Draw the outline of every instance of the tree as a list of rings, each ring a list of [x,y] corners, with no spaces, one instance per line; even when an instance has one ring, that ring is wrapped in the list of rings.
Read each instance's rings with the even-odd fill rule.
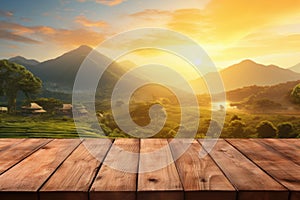
[[[54,98],[39,98],[33,101],[43,107],[43,109],[47,110],[49,112],[54,111],[58,108],[62,107],[63,103],[62,101]]]
[[[256,129],[258,133],[258,137],[263,138],[272,138],[276,137],[277,131],[276,127],[274,126],[272,122],[268,121],[262,121],[257,125]]]
[[[292,133],[294,130],[293,125],[289,122],[285,122],[278,124],[277,129],[278,127],[278,137],[281,138],[287,138],[292,137]]]
[[[294,102],[296,104],[300,104],[300,84],[296,85],[293,89],[291,93],[291,98],[293,103]]]
[[[228,129],[230,135],[234,137],[239,138],[245,137],[244,135],[245,129],[244,131],[246,124],[239,120],[234,120],[230,122]]]
[[[16,101],[17,95],[19,91],[22,91],[29,100],[31,94],[35,94],[39,92],[39,91],[42,86],[42,82],[39,78],[35,76],[29,71],[24,67],[15,63],[11,62],[7,60],[0,60],[0,94],[1,96],[5,96],[7,98],[8,110],[9,113],[12,113],[16,111]]]
[[[235,120],[241,120],[241,118],[237,115],[233,115],[230,120],[230,122],[234,121]]]

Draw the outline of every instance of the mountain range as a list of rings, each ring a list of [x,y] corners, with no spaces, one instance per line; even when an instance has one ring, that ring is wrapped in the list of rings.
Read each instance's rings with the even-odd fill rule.
[[[257,85],[260,86],[277,85],[275,84],[284,83],[290,81],[300,80],[300,73],[295,72],[289,69],[285,69],[274,65],[265,65],[259,64],[251,60],[245,60],[241,62],[228,67],[220,71],[219,74],[213,73],[209,73],[204,76],[205,80],[209,82],[213,83],[217,76],[221,77],[223,81],[225,90],[228,91],[233,90],[247,86]],[[191,82],[194,87],[199,86],[198,88],[203,88],[205,84],[204,80],[200,78]],[[216,93],[221,92],[221,88],[216,88],[214,92]],[[200,93],[202,91],[197,91]]]
[[[71,93],[77,72],[83,61],[92,50],[92,48],[85,46],[80,46],[80,47],[64,54],[56,58],[41,63],[35,60],[31,60],[20,56],[8,59],[9,60],[25,66],[34,74],[42,79],[44,86],[47,90],[54,91]],[[296,73],[300,67],[300,64],[288,69],[281,68],[274,65],[262,65],[250,60],[245,60],[241,62],[228,67],[220,71],[219,73],[223,81],[226,91],[234,90],[242,87],[255,85],[260,86],[264,86],[273,85],[290,81],[300,80],[300,73]],[[107,88],[111,89],[119,78],[130,68],[136,64],[129,62],[118,63],[113,62],[101,79],[102,84]],[[199,78],[199,79],[190,81],[193,87],[199,94],[206,87],[203,79]],[[214,73],[205,74],[205,79],[213,82],[218,74]],[[110,59],[100,54],[98,56],[100,61]],[[140,77],[132,77],[131,82],[137,81]],[[212,92],[216,93],[220,92],[219,87]]]
[[[15,56],[17,57],[13,57],[9,59],[9,61],[17,63],[22,65],[28,68],[30,68],[36,65],[40,64],[40,62],[36,60],[32,59],[27,59],[21,56]]]
[[[19,56],[17,57],[11,58],[8,60],[15,62],[24,66],[43,81],[44,88],[50,91],[70,93],[72,92],[75,79],[78,71],[82,63],[92,50],[92,48],[85,46],[80,46],[80,47],[64,54],[54,59],[48,60],[44,62],[39,63],[38,61],[30,60],[24,58]],[[97,56],[97,60],[101,63],[112,62],[112,63],[103,75],[102,84],[107,88],[113,87],[113,82],[116,82],[120,76],[124,73],[123,67],[116,63],[111,61],[110,59],[99,53]],[[89,72],[91,74],[96,73],[97,68],[91,68]]]

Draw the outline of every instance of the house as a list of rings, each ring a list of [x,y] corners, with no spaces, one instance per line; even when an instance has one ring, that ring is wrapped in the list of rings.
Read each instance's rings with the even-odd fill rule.
[[[0,107],[0,113],[7,113],[8,112],[8,108],[6,107]]]
[[[63,107],[58,110],[60,110],[62,114],[66,114],[71,115],[72,113],[72,108],[73,108],[72,104],[63,104]]]
[[[27,114],[40,114],[48,112],[41,107],[41,106],[36,103],[30,103],[30,105],[28,106],[23,106],[22,109],[22,113]]]
[[[85,106],[81,105],[78,105],[74,107],[74,111],[75,111],[77,115],[87,115],[88,113],[88,112]]]

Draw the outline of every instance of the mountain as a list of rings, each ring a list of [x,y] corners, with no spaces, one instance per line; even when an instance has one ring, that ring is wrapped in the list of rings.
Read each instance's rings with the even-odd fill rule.
[[[285,108],[290,107],[294,107],[290,100],[290,95],[293,88],[300,83],[300,80],[296,81],[291,81],[270,86],[255,86],[257,85],[249,86],[230,91],[227,92],[226,95],[227,100],[231,102],[243,102],[248,101],[252,99],[256,100],[263,99],[268,99],[277,103],[279,103],[285,107]]]
[[[24,66],[28,68],[30,68],[39,64],[40,62],[36,60],[32,59],[27,59],[21,56],[15,56],[17,57],[13,57],[9,59],[9,61],[17,63]]]
[[[290,68],[289,69],[295,72],[300,73],[300,63]]]
[[[92,48],[85,46],[80,46],[80,47],[64,54],[54,59],[48,60],[44,62],[38,64],[33,67],[29,68],[30,71],[41,79],[43,83],[44,88],[50,91],[63,92],[67,93],[71,93],[73,88],[74,82],[78,71],[82,63],[92,50]],[[116,82],[116,81],[124,72],[123,68],[119,65],[103,55],[99,53],[95,53],[96,57],[98,63],[103,63],[112,62],[107,71],[103,75],[101,79],[102,86],[105,85],[104,88],[112,88],[112,82]],[[89,72],[90,75],[96,72],[97,68],[92,68]]]
[[[118,80],[130,69],[136,65],[128,61],[124,61],[120,63],[114,62],[109,58],[95,51],[91,48],[87,46],[80,46],[80,47],[64,54],[58,57],[38,64],[33,66],[27,66],[28,70],[29,70],[43,81],[43,93],[44,97],[53,97],[65,100],[70,102],[70,97],[73,90],[73,86],[78,72],[83,62],[92,51],[93,58],[88,67],[88,71],[85,71],[83,75],[85,77],[84,82],[80,87],[81,92],[85,91],[87,95],[91,89],[88,85],[90,83],[92,75],[98,74],[99,68],[104,67],[104,64],[111,63],[102,75],[99,81],[96,94],[97,101],[101,102],[105,99],[110,99],[113,90]],[[142,80],[138,75],[133,74],[121,79],[123,80],[122,85],[128,88]],[[25,65],[19,60],[14,60],[18,63]]]
[[[270,86],[255,86],[257,85],[249,86],[245,87],[234,90],[228,91],[226,96],[229,101],[233,101],[236,102],[241,101],[254,95],[258,98],[269,98],[278,101],[280,101],[291,93],[292,90],[296,85],[300,83],[300,80],[296,81],[291,81]]]
[[[39,64],[33,69],[31,71],[43,81],[43,84],[46,89],[54,91],[58,91],[71,92],[76,75],[76,74],[81,64],[87,56],[92,50],[89,46],[81,46],[76,49],[66,53],[54,59],[48,60]]]
[[[245,60],[241,62],[228,67],[220,71],[220,76],[222,77],[224,85],[226,91],[228,91],[247,86],[255,85],[262,86],[273,85],[289,81],[293,81],[300,80],[300,74],[292,71],[288,69],[284,69],[274,65],[264,65],[256,63],[250,60]],[[199,88],[203,88],[204,81],[200,79],[198,79],[191,82],[194,88],[198,86]],[[213,83],[213,82],[219,74],[212,73],[208,73],[210,74],[205,75],[205,79]],[[214,92],[216,93],[221,92],[221,88],[216,88]]]

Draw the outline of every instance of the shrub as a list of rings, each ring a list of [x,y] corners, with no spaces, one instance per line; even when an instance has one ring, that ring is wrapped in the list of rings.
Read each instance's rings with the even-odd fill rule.
[[[238,115],[233,115],[230,120],[230,122],[234,121],[235,120],[241,120],[240,116],[239,118]]]
[[[244,136],[248,138],[253,137],[257,137],[255,136],[256,132],[255,128],[250,127],[246,127],[244,130]]]
[[[296,104],[300,104],[300,84],[299,84],[297,85],[293,88],[293,89],[291,93],[291,98],[292,102]]]
[[[272,122],[268,121],[262,121],[257,125],[256,129],[258,134],[258,137],[263,138],[272,138],[276,137],[277,131],[276,127],[274,126]]]
[[[287,138],[291,137],[293,130],[294,132],[294,128],[292,124],[293,123],[288,122],[285,122],[278,124],[277,129],[278,127],[278,137],[281,138]]]
[[[246,124],[239,120],[234,120],[230,122],[228,129],[230,135],[234,137],[239,138],[245,137],[244,132],[244,131]]]

